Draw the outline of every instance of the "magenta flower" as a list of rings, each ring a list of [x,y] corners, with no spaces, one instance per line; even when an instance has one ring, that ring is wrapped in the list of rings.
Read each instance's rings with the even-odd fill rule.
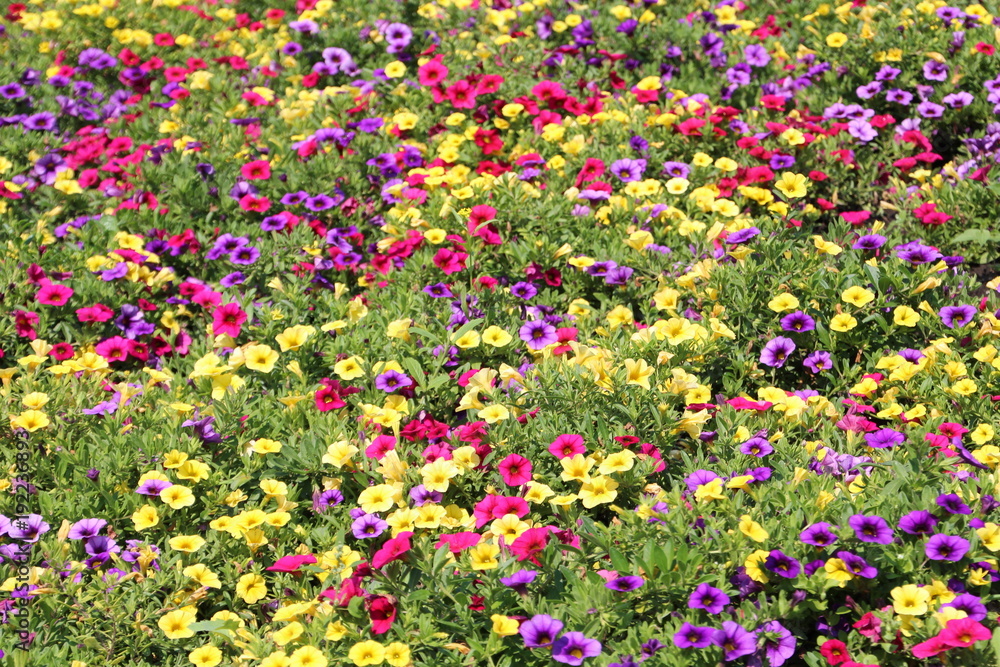
[[[65,305],[74,293],[73,289],[64,285],[51,283],[42,286],[36,295],[36,300],[43,305],[60,306]]]
[[[530,460],[518,454],[510,454],[499,464],[498,469],[504,481],[507,485],[517,487],[525,484],[531,480],[532,466]]]

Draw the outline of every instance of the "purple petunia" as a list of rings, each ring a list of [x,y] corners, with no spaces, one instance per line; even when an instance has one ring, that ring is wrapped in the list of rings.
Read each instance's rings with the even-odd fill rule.
[[[587,638],[582,632],[567,632],[552,644],[552,659],[558,662],[571,665],[581,665],[586,658],[594,657],[600,655],[602,648],[601,643],[595,639]]]
[[[639,588],[645,583],[643,577],[632,575],[626,575],[617,577],[606,582],[605,587],[611,590],[622,592],[627,592],[635,590]]]
[[[866,433],[864,437],[867,445],[874,448],[890,448],[903,443],[906,441],[906,436],[902,433],[889,428],[884,428],[871,433]]]
[[[795,332],[807,332],[815,329],[815,323],[814,319],[803,311],[795,311],[783,317],[780,321],[780,325],[784,331]]]
[[[816,374],[822,371],[829,370],[833,367],[832,357],[830,353],[825,351],[820,350],[810,353],[803,361],[803,365],[813,373]]]
[[[762,458],[772,453],[775,449],[765,437],[756,436],[743,443],[740,447],[740,452],[744,454]]]
[[[756,227],[749,227],[730,234],[725,238],[725,242],[732,245],[744,243],[758,236],[762,231]]]
[[[96,537],[103,528],[108,524],[106,520],[94,518],[79,520],[71,528],[67,536],[70,539],[76,540],[85,539]]]
[[[962,515],[968,515],[972,513],[971,508],[956,494],[940,494],[936,500],[936,504],[951,514]]]
[[[877,515],[869,515],[855,514],[850,517],[849,522],[849,526],[855,531],[855,535],[858,540],[865,542],[884,544],[888,544],[892,542],[893,538],[893,532],[891,528],[883,518]]]
[[[779,550],[772,550],[763,563],[764,568],[784,578],[793,579],[798,576],[801,570],[801,563],[796,559],[786,554]]]
[[[818,522],[806,527],[800,534],[800,539],[803,543],[818,547],[827,547],[837,541],[837,536],[832,532],[830,523],[824,522]]]
[[[363,514],[352,522],[352,532],[357,539],[365,539],[378,537],[390,526],[376,514]]]
[[[389,393],[409,387],[413,384],[412,380],[406,375],[394,370],[389,370],[376,377],[375,383],[375,387]]]
[[[710,627],[696,626],[685,621],[673,637],[673,642],[679,648],[704,648],[712,644],[716,630]]]
[[[964,327],[972,321],[975,315],[976,311],[974,307],[969,305],[960,305],[958,306],[944,306],[939,312],[939,317],[945,325],[953,329],[958,329]]]
[[[760,356],[760,362],[763,364],[773,368],[778,368],[783,367],[788,357],[795,351],[796,347],[795,342],[786,337],[779,336],[774,338],[765,345]]]
[[[564,627],[562,622],[546,614],[538,614],[520,625],[519,632],[523,639],[526,648],[539,648],[552,645]]]
[[[706,611],[710,614],[719,614],[730,602],[730,598],[721,590],[706,583],[703,583],[698,585],[690,595],[688,602],[688,607],[692,609],[702,609]]]
[[[797,643],[793,634],[777,621],[771,621],[758,628],[757,635],[764,639],[762,648],[771,667],[780,667],[790,658],[794,655]]]
[[[913,535],[924,535],[933,533],[938,521],[934,515],[925,510],[915,510],[901,518],[898,525],[903,532]]]
[[[522,341],[526,343],[529,349],[536,350],[541,350],[547,346],[558,342],[558,337],[555,327],[543,321],[533,321],[525,324],[519,329],[519,335]]]
[[[928,558],[932,560],[942,560],[954,562],[961,560],[969,550],[970,546],[969,541],[961,537],[943,534],[934,534],[927,542],[925,546],[925,553]]]
[[[756,651],[757,645],[755,635],[734,621],[724,621],[721,630],[717,630],[712,642],[723,649],[723,658],[726,663],[751,654]]]

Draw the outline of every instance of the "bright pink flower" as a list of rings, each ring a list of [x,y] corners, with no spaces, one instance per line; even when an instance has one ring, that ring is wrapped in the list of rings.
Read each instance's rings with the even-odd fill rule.
[[[73,289],[67,286],[54,283],[49,283],[41,288],[36,295],[36,300],[43,305],[61,306],[65,305],[74,292]]]
[[[380,569],[385,565],[395,560],[401,559],[412,547],[410,538],[414,533],[411,531],[402,531],[395,537],[388,540],[373,556],[371,560],[371,568]]]
[[[481,535],[474,532],[462,532],[451,534],[442,534],[434,548],[440,548],[446,545],[452,553],[456,554],[479,543],[481,539]]]
[[[242,324],[246,321],[247,316],[238,303],[232,302],[221,306],[215,309],[213,317],[213,335],[226,335],[236,338],[240,335]]]
[[[977,642],[988,640],[992,637],[991,632],[984,626],[976,620],[967,617],[959,619],[952,619],[947,622],[946,628],[939,633],[938,638],[950,647],[969,647]]]
[[[221,303],[222,294],[211,289],[207,289],[199,292],[191,301],[208,311],[211,312]]]
[[[529,459],[517,454],[509,454],[498,466],[499,471],[505,483],[510,486],[521,486],[531,481],[532,465]]]
[[[854,623],[852,627],[858,630],[860,634],[876,642],[882,641],[881,632],[882,620],[870,612],[866,612],[858,622]]]
[[[520,518],[526,515],[529,510],[527,502],[522,498],[515,496],[488,495],[475,506],[474,511],[477,528],[481,528],[495,519],[499,519],[508,514],[515,514]]]
[[[836,665],[850,660],[850,656],[845,643],[839,640],[833,639],[829,639],[820,646],[821,655],[825,658],[829,665]]]
[[[531,528],[523,532],[509,547],[512,553],[516,556],[518,561],[528,560],[536,565],[541,565],[536,556],[539,553],[548,545],[550,527],[539,527],[537,528]]]
[[[380,435],[373,439],[372,443],[366,448],[365,453],[367,457],[381,460],[389,450],[395,450],[396,438],[390,435]]]
[[[114,312],[111,308],[99,303],[92,306],[75,310],[80,322],[90,322],[101,323],[109,320],[114,316]]]
[[[468,257],[467,253],[453,251],[446,248],[440,248],[433,258],[433,263],[446,274],[450,275],[462,271],[465,267],[465,261]]]
[[[267,571],[280,572],[284,572],[288,573],[295,572],[303,565],[316,563],[317,559],[314,555],[310,554],[304,555],[292,555],[279,558],[274,564],[266,569]]]
[[[265,197],[260,197],[246,193],[239,201],[240,206],[242,210],[263,213],[267,211],[271,205],[270,201]]]
[[[441,61],[441,56],[437,56],[418,68],[418,79],[421,85],[430,87],[435,86],[443,82],[447,77],[449,73],[448,69]]]
[[[96,353],[103,357],[110,362],[115,361],[122,361],[126,360],[130,349],[130,341],[120,336],[114,336],[98,344],[95,348]]]
[[[265,180],[271,177],[270,163],[265,160],[256,160],[242,165],[241,170],[242,176],[248,180]]]
[[[925,658],[937,655],[948,650],[952,647],[944,642],[939,636],[937,636],[915,645],[911,649],[914,656],[918,658]]]
[[[586,453],[586,449],[583,437],[575,434],[564,434],[557,437],[551,444],[548,450],[551,454],[561,459],[566,458],[570,458],[578,454],[582,455]]]

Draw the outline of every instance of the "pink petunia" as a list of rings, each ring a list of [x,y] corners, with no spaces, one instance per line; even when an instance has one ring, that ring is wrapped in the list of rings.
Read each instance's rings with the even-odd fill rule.
[[[498,469],[504,481],[507,485],[515,487],[523,485],[531,481],[532,465],[529,459],[517,454],[510,454],[499,464]]]
[[[265,160],[256,160],[242,165],[241,170],[242,176],[248,180],[265,180],[271,177],[270,163]]]
[[[567,458],[571,458],[578,454],[582,455],[586,453],[586,449],[583,437],[575,434],[564,434],[557,437],[551,444],[548,449],[550,453],[560,459]]]
[[[474,532],[462,532],[451,534],[442,534],[434,548],[440,548],[446,545],[453,554],[457,554],[479,543],[481,539],[481,535]]]
[[[73,289],[64,285],[53,283],[49,283],[41,288],[36,295],[36,300],[43,305],[60,306],[65,305],[74,293]]]
[[[241,326],[246,321],[247,317],[246,313],[241,309],[238,303],[232,302],[221,306],[216,309],[213,316],[213,335],[227,335],[235,338],[239,336],[241,332]]]
[[[948,621],[945,629],[940,632],[937,638],[950,647],[969,647],[977,642],[991,639],[992,635],[988,629],[976,620],[967,617],[958,619],[952,619]]]
[[[373,556],[371,560],[371,568],[380,569],[390,562],[403,558],[408,551],[412,548],[410,538],[414,533],[411,531],[402,531],[395,537],[388,540]]]
[[[317,563],[316,557],[310,553],[304,555],[293,555],[280,558],[271,566],[265,569],[268,571],[289,573],[296,572],[303,565]]]
[[[80,322],[90,322],[99,323],[108,321],[114,316],[114,312],[111,308],[99,303],[92,306],[75,310]]]

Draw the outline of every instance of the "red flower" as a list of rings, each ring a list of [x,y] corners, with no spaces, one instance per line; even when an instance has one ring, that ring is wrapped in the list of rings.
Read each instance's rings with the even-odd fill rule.
[[[384,634],[389,631],[394,620],[395,620],[397,611],[393,599],[383,596],[377,596],[368,603],[368,609],[369,615],[372,625],[372,634]]]
[[[979,42],[974,46],[974,50],[979,53],[984,55],[991,56],[997,51],[994,46],[983,42]]]

